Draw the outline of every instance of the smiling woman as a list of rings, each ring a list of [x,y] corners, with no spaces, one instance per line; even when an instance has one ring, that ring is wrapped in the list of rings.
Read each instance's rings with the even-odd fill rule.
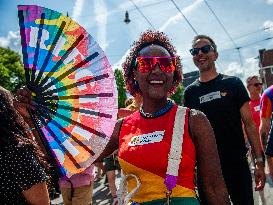
[[[127,189],[129,193],[124,199],[120,199],[121,204],[126,204],[130,202],[133,204],[165,204],[180,205],[195,205],[199,204],[194,189],[195,187],[194,180],[195,165],[197,161],[197,167],[201,177],[200,181],[205,187],[205,194],[210,204],[214,205],[219,204],[224,205],[229,204],[229,199],[222,175],[215,141],[213,131],[209,122],[203,113],[183,107],[178,106],[167,98],[176,88],[182,79],[182,68],[179,56],[176,55],[176,51],[168,38],[164,33],[148,30],[141,35],[139,40],[134,43],[123,65],[125,81],[128,91],[134,96],[142,95],[143,103],[140,109],[132,114],[117,122],[112,137],[103,154],[104,156],[112,152],[118,147],[119,149],[119,162],[124,172],[125,176],[122,180],[122,189],[118,191],[118,195],[122,196]],[[128,183],[128,187],[123,186]]]

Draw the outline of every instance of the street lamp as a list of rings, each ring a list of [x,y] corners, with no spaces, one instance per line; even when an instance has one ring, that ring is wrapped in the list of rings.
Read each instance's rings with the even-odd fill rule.
[[[127,10],[125,13],[125,17],[124,22],[127,24],[129,24],[131,20],[129,18],[129,14]]]

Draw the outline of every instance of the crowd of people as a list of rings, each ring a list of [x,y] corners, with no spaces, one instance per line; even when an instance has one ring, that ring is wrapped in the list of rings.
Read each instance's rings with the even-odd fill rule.
[[[217,71],[215,63],[218,57],[217,46],[211,37],[204,35],[199,35],[194,37],[190,51],[194,63],[201,76],[184,90],[184,106],[179,106],[168,98],[176,89],[182,79],[182,64],[175,48],[168,37],[162,32],[149,30],[142,33],[140,37],[132,46],[122,66],[127,90],[134,98],[130,99],[126,107],[119,110],[118,117],[111,139],[103,152],[95,164],[104,170],[108,179],[109,189],[113,198],[113,205],[122,204],[160,205],[164,204],[181,205],[224,205],[228,204],[239,205],[254,205],[251,173],[247,157],[247,152],[252,156],[255,184],[255,190],[262,192],[265,184],[265,159],[268,165],[270,176],[273,177],[273,134],[271,126],[273,99],[273,85],[266,89],[261,97],[262,83],[257,76],[250,76],[246,81],[247,89],[239,78],[222,74]],[[5,204],[50,204],[48,183],[54,179],[48,173],[47,154],[35,132],[35,128],[28,112],[32,108],[30,91],[25,88],[18,90],[15,97],[8,91],[1,87],[0,92],[0,148],[0,195]],[[63,200],[65,205],[83,205],[92,204],[92,195],[95,176],[95,165],[91,165],[84,172],[74,175],[70,178],[64,177],[58,180]],[[115,170],[122,169],[122,182],[118,191],[115,185]]]

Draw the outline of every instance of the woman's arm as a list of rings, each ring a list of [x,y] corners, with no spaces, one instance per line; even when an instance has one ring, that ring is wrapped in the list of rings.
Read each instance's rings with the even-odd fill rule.
[[[34,205],[49,205],[50,203],[50,201],[47,189],[46,182],[42,182],[37,184],[36,184],[31,187],[30,189],[23,191],[23,194],[29,204]]]
[[[122,123],[122,119],[121,119],[117,121],[115,125],[114,130],[110,139],[110,140],[104,150],[100,156],[95,162],[98,162],[104,158],[110,155],[116,150],[118,149],[119,141],[119,134]]]
[[[209,205],[226,205],[230,204],[230,201],[226,186],[222,175],[218,153],[216,145],[215,137],[211,126],[208,120],[205,115],[201,112],[196,110],[191,110],[190,113],[189,123],[191,136],[193,140],[196,149],[197,159],[197,164],[198,172],[202,188]]]

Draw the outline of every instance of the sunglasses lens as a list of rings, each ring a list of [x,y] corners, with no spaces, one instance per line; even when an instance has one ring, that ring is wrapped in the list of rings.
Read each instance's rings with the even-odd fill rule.
[[[255,87],[261,86],[263,84],[261,83],[257,83],[253,84]]]
[[[160,65],[161,70],[164,72],[173,72],[175,69],[175,60],[174,58],[164,57],[166,58],[162,57],[164,58],[159,58],[158,61]]]
[[[194,48],[190,49],[190,52],[192,56],[194,56],[198,54],[199,52],[199,48]]]
[[[202,53],[206,54],[210,51],[211,47],[210,45],[206,45],[202,47],[199,49],[203,52]]]
[[[143,73],[148,72],[151,70],[152,70],[153,60],[152,58],[148,58],[138,57],[137,59],[138,65],[137,63],[139,72]]]

